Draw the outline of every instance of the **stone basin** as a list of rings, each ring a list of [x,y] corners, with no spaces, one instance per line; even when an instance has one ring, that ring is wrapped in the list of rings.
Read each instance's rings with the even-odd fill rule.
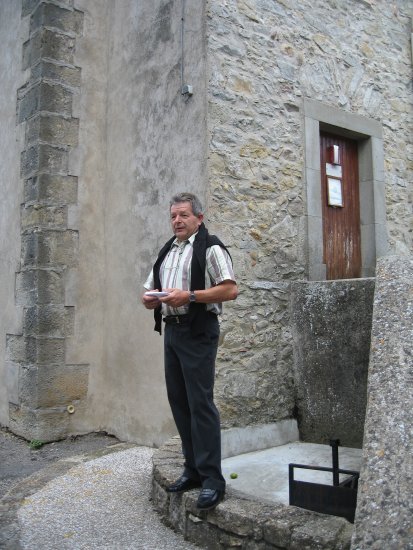
[[[165,523],[182,534],[188,540],[208,549],[240,548],[249,550],[258,549],[310,550],[314,549],[341,550],[350,548],[353,526],[346,519],[317,513],[288,505],[288,462],[306,463],[331,466],[331,450],[329,446],[309,444],[300,442],[295,420],[287,420],[276,423],[250,427],[222,430],[223,471],[228,484],[225,498],[216,509],[208,512],[197,510],[196,505],[199,490],[194,490],[178,495],[168,494],[165,489],[168,485],[181,475],[183,463],[179,436],[172,438],[154,453],[152,496],[154,506]],[[340,467],[358,470],[361,457],[361,449],[340,449]],[[238,473],[237,479],[231,479],[230,473]],[[328,475],[324,482],[329,483]]]

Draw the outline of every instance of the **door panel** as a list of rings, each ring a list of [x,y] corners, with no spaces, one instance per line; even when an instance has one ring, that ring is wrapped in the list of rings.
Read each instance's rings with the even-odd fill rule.
[[[320,140],[322,197],[323,205],[323,245],[324,261],[326,265],[326,277],[329,280],[361,277],[360,215],[358,164],[358,150],[357,141],[325,133],[320,133]],[[342,207],[329,205],[328,180],[328,174],[335,170],[336,177],[340,170],[341,165],[341,175]],[[339,166],[331,166],[327,171],[326,166],[331,160],[328,148],[334,145],[338,146],[339,156]],[[333,178],[333,182],[340,186],[340,179]],[[334,202],[331,198],[333,193],[330,193],[330,202]]]

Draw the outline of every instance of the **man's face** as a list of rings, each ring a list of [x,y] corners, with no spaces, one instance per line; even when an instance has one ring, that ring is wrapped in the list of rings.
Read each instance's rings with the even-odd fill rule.
[[[195,216],[193,213],[191,203],[187,202],[183,202],[171,206],[171,222],[173,231],[178,240],[183,241],[188,239],[192,235],[198,231],[198,229],[202,222],[203,218],[202,214]]]

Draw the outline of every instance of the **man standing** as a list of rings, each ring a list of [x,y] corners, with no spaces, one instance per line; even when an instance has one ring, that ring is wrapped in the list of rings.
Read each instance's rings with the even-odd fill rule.
[[[146,293],[141,297],[145,308],[154,310],[155,328],[161,334],[162,318],[165,323],[164,350],[165,373],[167,393],[173,416],[182,441],[184,460],[184,473],[166,490],[170,492],[182,492],[195,487],[202,487],[197,504],[198,508],[205,510],[213,508],[222,500],[225,492],[225,481],[221,471],[221,443],[219,414],[213,400],[215,365],[219,334],[218,316],[222,310],[222,302],[235,299],[238,293],[229,253],[221,241],[215,236],[209,234],[203,222],[202,206],[198,198],[190,193],[181,193],[173,197],[170,203],[171,222],[174,235],[163,247],[144,286],[147,291],[162,291],[168,294],[155,296],[153,292]]]

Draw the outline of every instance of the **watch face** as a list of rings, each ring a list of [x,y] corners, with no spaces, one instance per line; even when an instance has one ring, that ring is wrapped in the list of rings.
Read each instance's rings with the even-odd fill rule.
[[[196,300],[196,298],[194,292],[191,292],[189,297],[189,301],[191,302],[195,302]]]

